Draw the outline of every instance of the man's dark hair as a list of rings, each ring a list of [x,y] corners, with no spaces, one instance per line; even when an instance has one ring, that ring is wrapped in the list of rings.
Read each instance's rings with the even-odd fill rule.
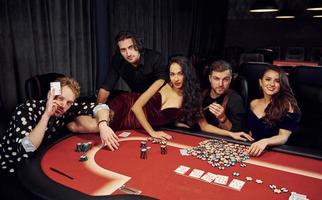
[[[128,31],[120,31],[115,38],[115,53],[120,53],[120,48],[119,50],[118,42],[126,39],[132,39],[134,46],[134,48],[140,52],[141,52],[143,47],[142,48],[142,43],[132,32]]]
[[[217,60],[219,61],[215,61],[210,65],[209,72],[209,76],[213,71],[218,72],[222,72],[228,70],[229,70],[231,75],[232,75],[232,69],[231,65],[227,62],[223,60]]]

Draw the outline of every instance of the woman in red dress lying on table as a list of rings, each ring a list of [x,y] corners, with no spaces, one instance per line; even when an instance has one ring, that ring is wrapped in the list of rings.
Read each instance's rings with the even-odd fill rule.
[[[214,126],[208,123],[204,118],[201,111],[201,97],[198,79],[195,70],[190,62],[187,58],[180,56],[176,56],[171,59],[168,67],[169,81],[164,83],[160,88],[154,88],[153,85],[141,95],[134,93],[127,93],[119,95],[108,102],[109,107],[114,111],[114,118],[110,126],[114,131],[118,130],[143,128],[150,136],[158,138],[170,139],[173,137],[162,131],[156,131],[155,128],[178,121],[191,125],[198,123],[202,131],[204,131],[216,134],[229,136],[235,139],[244,140],[253,140],[247,133],[239,132],[234,133]],[[89,129],[83,129],[89,121],[79,118],[78,125],[73,128],[74,132],[89,132]],[[109,144],[106,144],[111,150],[118,149],[117,137],[115,140],[111,140]]]
[[[265,69],[260,78],[259,83],[263,96],[262,98],[253,100],[250,104],[250,112],[248,118],[248,123],[252,137],[257,141],[253,143],[249,149],[249,154],[253,156],[259,156],[267,146],[281,145],[286,143],[292,131],[296,130],[300,117],[300,110],[298,106],[289,83],[288,78],[285,73],[281,68],[274,66],[270,66]]]

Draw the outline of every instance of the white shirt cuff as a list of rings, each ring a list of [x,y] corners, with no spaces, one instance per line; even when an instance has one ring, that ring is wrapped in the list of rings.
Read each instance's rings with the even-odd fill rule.
[[[29,152],[33,152],[37,149],[35,147],[30,140],[29,137],[25,136],[22,140],[21,142],[23,147],[27,153]]]
[[[99,104],[95,106],[93,110],[93,115],[96,116],[97,112],[103,109],[109,110],[109,106],[105,104]]]

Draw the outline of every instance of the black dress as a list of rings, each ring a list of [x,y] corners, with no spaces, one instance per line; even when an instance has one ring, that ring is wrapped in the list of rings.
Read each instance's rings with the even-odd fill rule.
[[[254,114],[252,110],[249,110],[248,121],[248,126],[252,133],[252,137],[256,140],[259,140],[265,138],[269,138],[273,136],[278,135],[279,129],[284,129],[288,130],[292,132],[296,130],[298,126],[298,123],[300,118],[300,114],[298,113],[293,113],[287,112],[278,123],[272,126],[270,126],[266,124],[263,118],[259,118]]]

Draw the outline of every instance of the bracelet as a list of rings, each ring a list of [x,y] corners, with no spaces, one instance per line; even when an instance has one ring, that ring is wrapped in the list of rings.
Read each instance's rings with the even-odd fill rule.
[[[107,120],[102,120],[98,122],[97,126],[99,127],[100,123],[105,122],[106,122],[108,126],[109,124]]]

